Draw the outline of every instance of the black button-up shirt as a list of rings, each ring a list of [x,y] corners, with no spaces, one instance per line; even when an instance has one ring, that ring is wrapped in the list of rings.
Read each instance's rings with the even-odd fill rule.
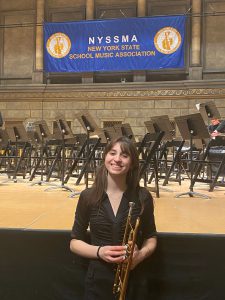
[[[144,240],[156,235],[156,229],[154,215],[153,198],[147,189],[141,187],[135,193],[127,191],[123,195],[116,216],[115,216],[108,197],[107,193],[105,193],[100,204],[93,204],[91,200],[93,192],[93,188],[85,189],[80,195],[76,210],[74,223],[71,236],[76,239],[86,241],[88,226],[90,230],[91,245],[120,245],[122,242],[127,218],[129,209],[129,202],[134,200],[135,205],[132,211],[132,215],[131,222],[133,227],[138,216],[140,216],[139,236]],[[140,197],[142,200],[143,205],[141,204]]]

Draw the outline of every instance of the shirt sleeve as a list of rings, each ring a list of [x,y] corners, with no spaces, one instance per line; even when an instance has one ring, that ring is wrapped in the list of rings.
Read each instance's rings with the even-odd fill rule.
[[[76,239],[85,241],[87,236],[87,229],[89,225],[89,215],[90,215],[89,211],[88,198],[86,194],[86,191],[82,191],[79,198],[76,210],[75,215],[74,223],[72,228],[71,237]]]
[[[144,208],[141,217],[141,225],[142,237],[144,240],[157,235],[155,222],[154,211],[154,207],[152,195],[150,193],[146,188],[144,194],[145,194],[144,199]]]
[[[225,129],[225,121],[221,121],[221,122],[216,129],[218,132],[223,132]]]

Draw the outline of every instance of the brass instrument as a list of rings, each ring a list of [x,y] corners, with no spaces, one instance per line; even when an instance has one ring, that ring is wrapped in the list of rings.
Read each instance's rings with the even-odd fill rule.
[[[117,299],[120,300],[125,300],[126,291],[128,283],[129,276],[132,260],[134,250],[136,242],[138,229],[140,221],[140,218],[138,217],[135,224],[134,229],[132,226],[131,222],[131,218],[132,210],[134,206],[134,202],[129,202],[129,210],[124,234],[123,239],[123,243],[121,244],[127,247],[126,259],[125,257],[125,259],[122,263],[118,264],[114,281],[113,290],[113,294],[117,295]]]

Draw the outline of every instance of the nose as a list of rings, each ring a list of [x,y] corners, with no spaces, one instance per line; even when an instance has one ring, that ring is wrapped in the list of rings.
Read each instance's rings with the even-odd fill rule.
[[[114,160],[116,161],[120,161],[121,160],[121,156],[118,154],[114,156]]]

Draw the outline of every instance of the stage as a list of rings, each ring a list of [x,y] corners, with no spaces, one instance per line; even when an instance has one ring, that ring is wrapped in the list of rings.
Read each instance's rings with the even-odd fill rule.
[[[0,254],[0,280],[1,284],[0,299],[11,300],[83,300],[84,282],[87,266],[87,261],[71,253],[69,248],[70,232],[77,203],[78,197],[70,198],[70,193],[60,188],[46,191],[49,186],[33,185],[27,181],[21,183],[18,178],[18,183],[8,182],[0,185],[0,193],[1,197],[0,206],[0,237],[1,241]],[[177,183],[170,183],[165,187],[160,187],[160,198],[154,198],[156,223],[159,234],[157,250],[150,259],[137,268],[137,280],[133,287],[135,291],[133,300],[181,300],[185,299],[198,300],[223,300],[225,292],[224,282],[225,272],[224,259],[225,237],[225,204],[224,187],[217,188],[212,192],[208,192],[206,184],[196,185],[195,191],[211,197],[210,199],[186,196],[181,198],[175,198],[179,193],[188,191],[188,182]],[[84,188],[83,184],[76,186],[70,183],[70,187],[79,192]]]
[[[24,179],[21,183],[19,178],[17,183],[10,181],[0,185],[0,193],[1,197],[0,206],[0,228],[13,228],[27,230],[37,229],[56,230],[70,230],[73,223],[74,214],[79,196],[75,196],[74,198],[70,198],[70,193],[60,188],[45,191],[50,185],[31,185],[38,180],[38,178],[32,182]],[[165,188],[160,185],[160,197],[156,198],[154,193],[152,193],[155,205],[155,215],[157,228],[158,232],[177,233],[182,233],[225,234],[225,187],[216,187],[213,192],[208,192],[208,184],[196,183],[194,191],[210,197],[210,199],[206,199],[201,197],[189,197],[188,195],[176,198],[178,194],[189,190],[189,180],[183,180],[180,186],[177,182],[170,182]],[[82,191],[85,187],[84,183],[77,186],[73,185],[72,178],[67,185],[77,192]],[[50,183],[60,186],[60,183],[55,180]],[[0,183],[7,179],[3,176],[0,176]]]

